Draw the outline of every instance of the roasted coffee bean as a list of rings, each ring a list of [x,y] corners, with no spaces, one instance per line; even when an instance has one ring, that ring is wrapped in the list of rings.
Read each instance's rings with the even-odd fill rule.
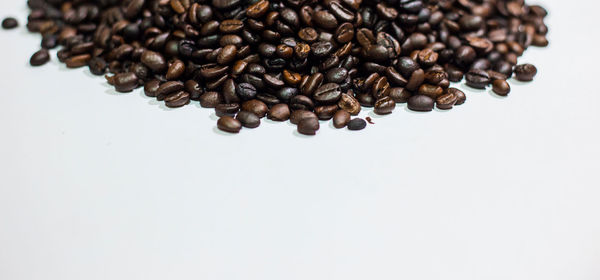
[[[434,100],[431,98],[427,96],[423,95],[414,95],[408,99],[408,109],[415,111],[420,111],[424,112],[433,110],[434,104]]]
[[[290,110],[287,104],[285,104],[281,103],[274,106],[269,110],[268,115],[268,119],[275,121],[285,121],[289,119],[290,115]]]
[[[30,61],[30,65],[33,66],[40,66],[45,64],[50,60],[50,56],[48,51],[45,49],[40,49],[42,50],[38,51],[31,56]]]
[[[164,99],[165,103],[166,106],[170,108],[178,108],[186,105],[190,103],[190,94],[184,91],[178,91],[180,92],[173,93],[168,96]]]
[[[82,67],[87,65],[89,60],[92,58],[90,54],[80,54],[82,55],[72,56],[65,60],[65,63],[68,68],[77,68]]]
[[[448,88],[446,91],[446,93],[450,93],[456,96],[457,100],[455,104],[455,105],[459,105],[463,104],[466,100],[466,95],[460,90],[456,88]]]
[[[342,94],[338,103],[338,105],[341,109],[346,111],[352,115],[357,115],[360,113],[361,109],[361,105],[357,99],[352,96],[352,94],[348,94],[344,93],[345,94]]]
[[[290,116],[290,122],[297,125],[300,121],[306,118],[313,118],[317,120],[319,120],[318,119],[317,115],[313,112],[305,110],[295,110],[297,111],[293,111]]]
[[[242,125],[243,126],[247,128],[255,128],[259,127],[261,122],[259,117],[255,114],[251,112],[245,111],[241,111],[237,114],[235,119],[239,121]]]
[[[156,72],[160,73],[166,70],[167,68],[167,64],[162,54],[155,52],[147,50],[145,51],[144,51],[141,57],[141,62],[152,70]]]
[[[260,118],[264,118],[269,110],[268,106],[263,102],[259,100],[253,99],[251,100],[245,101],[242,105],[242,110],[245,111],[251,112],[258,116]]]
[[[326,104],[336,103],[341,97],[342,92],[341,91],[339,84],[333,83],[328,83],[320,87],[314,92],[313,97],[316,101],[321,103]]]
[[[200,101],[200,105],[205,108],[216,108],[216,106],[220,104],[221,100],[221,98],[218,92],[211,91],[207,92],[206,92],[200,96],[199,101]]]
[[[315,113],[321,121],[322,120],[327,120],[332,119],[334,115],[339,109],[340,108],[336,105],[325,105],[323,106],[319,106],[314,108]]]
[[[215,112],[218,117],[227,116],[232,116],[232,117],[240,111],[240,105],[236,103],[232,103],[230,104],[218,104],[215,108]]]
[[[326,75],[325,75],[328,82],[335,83],[342,83],[348,76],[348,70],[344,68],[338,67],[340,68],[333,68],[328,71],[327,71]]]
[[[88,61],[88,66],[91,73],[95,75],[104,75],[108,66],[108,65],[104,59],[100,57],[95,57]]]
[[[166,75],[166,79],[171,80],[177,79],[181,77],[184,74],[185,70],[185,65],[182,61],[177,59],[169,66]]]
[[[507,81],[505,80],[494,80],[492,84],[492,90],[497,94],[503,96],[507,96],[510,91],[510,87]]]
[[[190,93],[190,99],[192,100],[199,101],[200,97],[204,92],[200,85],[197,81],[193,80],[189,80],[184,83],[185,90],[186,92]]]
[[[324,79],[324,75],[318,72],[314,74],[313,74],[307,79],[305,84],[301,88],[302,94],[308,96],[312,95],[315,90],[320,86]]]
[[[403,88],[399,87],[395,88],[392,88],[389,96],[397,103],[406,103],[408,100],[412,95],[409,91]]]
[[[471,69],[466,75],[466,84],[470,87],[480,89],[485,89],[485,87],[491,83],[491,80],[487,71],[476,69]]]
[[[347,126],[349,130],[351,130],[355,131],[364,129],[367,125],[367,122],[363,119],[359,118],[355,118],[348,122]]]
[[[374,108],[374,112],[377,114],[381,115],[390,114],[395,109],[396,105],[395,101],[391,98],[391,97],[387,96],[376,101]]]
[[[18,22],[16,19],[11,17],[6,17],[2,22],[2,28],[5,29],[14,29],[14,28],[18,27]]]
[[[146,82],[144,85],[144,91],[146,96],[151,97],[156,97],[158,94],[158,90],[160,86],[160,81],[158,80],[153,80]]]
[[[113,79],[113,84],[118,92],[122,92],[125,93],[130,92],[138,86],[138,78],[134,73],[128,72],[130,73],[120,73],[115,75]]]
[[[351,114],[344,110],[339,110],[334,114],[333,119],[333,123],[334,127],[339,129],[344,127],[350,122],[351,118]]]
[[[436,105],[438,109],[444,110],[448,110],[452,108],[456,103],[458,99],[458,97],[452,93],[446,93],[436,98]]]
[[[237,120],[230,116],[224,116],[220,117],[217,123],[217,127],[221,130],[230,133],[239,133],[242,127],[242,123],[238,120]],[[217,1],[219,0],[214,0]]]
[[[257,94],[257,92],[256,88],[252,85],[248,83],[240,83],[235,86],[235,92],[240,99],[245,100],[249,100],[255,98]]]
[[[297,131],[302,134],[307,135],[315,135],[317,130],[318,131],[320,127],[318,119],[314,118],[305,118],[300,120],[297,127]]]
[[[328,30],[334,29],[338,26],[338,22],[335,16],[327,11],[326,10],[322,10],[314,13],[312,20],[319,26],[325,29],[330,29]]]
[[[441,95],[443,94],[443,90],[440,86],[436,86],[427,84],[422,84],[419,88],[417,92],[419,94],[428,96],[433,99],[435,99]]]
[[[520,81],[532,81],[534,77],[537,73],[537,69],[534,65],[530,64],[521,64],[514,67],[515,78]]]

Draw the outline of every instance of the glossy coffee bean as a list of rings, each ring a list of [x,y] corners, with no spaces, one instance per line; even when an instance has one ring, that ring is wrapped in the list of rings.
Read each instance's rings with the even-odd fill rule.
[[[268,113],[268,119],[275,121],[285,121],[289,119],[291,113],[289,108],[287,104],[277,104],[270,109]]]
[[[237,120],[230,116],[224,116],[220,117],[217,123],[217,128],[225,132],[232,133],[239,133],[242,127],[242,123],[238,120]]]
[[[251,112],[258,116],[260,118],[264,118],[269,110],[268,106],[263,102],[259,100],[253,99],[252,100],[246,101],[242,104],[242,110],[245,111]]]
[[[259,127],[261,122],[259,117],[255,114],[251,112],[245,111],[241,111],[237,114],[235,119],[239,121],[242,125],[243,126],[247,128],[255,128]]]
[[[15,18],[9,17],[8,17],[3,20],[2,21],[2,28],[5,29],[13,29],[17,27],[18,27],[18,22]]]
[[[395,88],[392,88],[389,96],[397,103],[406,103],[408,100],[412,95],[409,91],[403,88],[399,87]]]
[[[333,119],[333,123],[334,127],[339,129],[344,127],[350,122],[351,118],[351,114],[344,110],[339,110],[334,114]]]
[[[396,105],[395,101],[391,98],[391,97],[387,96],[376,101],[374,108],[374,113],[378,114],[379,115],[383,115],[390,114],[395,109]]]
[[[467,86],[478,89],[485,89],[485,87],[491,83],[491,80],[487,71],[482,70],[478,69],[472,69],[467,73],[465,77]]]
[[[300,134],[309,135],[315,135],[317,131],[318,131],[320,127],[318,119],[314,118],[305,118],[300,120],[297,126],[297,130]]]
[[[166,106],[170,108],[178,108],[186,105],[190,103],[190,94],[184,91],[178,91],[180,92],[173,93],[168,96],[164,99],[165,103]]]
[[[508,95],[510,91],[510,86],[506,80],[494,80],[492,84],[492,88],[493,92],[499,95],[504,96]]]
[[[204,108],[214,108],[221,103],[221,98],[218,92],[210,91],[208,91],[201,95],[199,99],[200,103],[200,105]]]
[[[446,93],[436,98],[436,104],[437,108],[443,110],[447,110],[452,109],[452,108],[456,103],[458,99],[457,96],[451,93]]]
[[[45,49],[41,49],[43,50],[38,51],[31,56],[30,61],[30,65],[33,66],[40,66],[45,64],[50,60],[50,56],[48,51]]]
[[[138,77],[133,73],[129,72],[127,73],[120,73],[115,75],[113,79],[113,86],[114,84],[116,90],[119,92],[125,93],[130,92],[138,86]]]
[[[515,78],[520,81],[532,81],[535,76],[537,73],[537,69],[534,65],[530,64],[523,64],[515,66],[514,70]]]
[[[306,118],[311,118],[318,119],[317,115],[313,112],[305,110],[295,110],[297,111],[293,111],[290,116],[290,122],[293,124],[299,124],[300,121]]]
[[[420,111],[425,112],[433,110],[434,105],[434,101],[431,97],[423,95],[415,95],[411,97],[410,97],[407,103],[408,103],[408,109],[415,111]]]
[[[450,93],[456,96],[457,100],[455,104],[456,105],[462,105],[466,100],[466,96],[463,91],[460,90],[456,88],[449,88],[444,92],[449,93]]]
[[[218,117],[227,116],[235,116],[240,110],[240,105],[236,103],[232,103],[234,104],[218,104],[215,108],[215,112]]]

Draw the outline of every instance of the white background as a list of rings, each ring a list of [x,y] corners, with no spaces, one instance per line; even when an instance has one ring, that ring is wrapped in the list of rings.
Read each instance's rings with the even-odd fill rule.
[[[550,48],[531,48],[519,62],[533,62],[540,71],[534,82],[526,84],[513,82],[509,98],[499,98],[487,91],[467,90],[467,103],[448,112],[412,113],[399,106],[392,116],[374,117],[375,124],[361,132],[337,131],[324,122],[316,138],[299,137],[292,125],[266,121],[256,130],[245,129],[237,136],[219,134],[213,111],[194,105],[173,111],[144,96],[141,90],[120,95],[86,70],[68,70],[53,57],[52,63],[38,69],[28,66],[29,56],[39,48],[39,35],[28,34],[23,26],[27,11],[24,0],[0,2],[0,16],[16,15],[22,24],[19,30],[0,31],[1,87],[0,142],[0,280],[158,279],[273,280],[280,279],[543,280],[600,280],[600,109],[597,1],[541,1],[549,10]]]

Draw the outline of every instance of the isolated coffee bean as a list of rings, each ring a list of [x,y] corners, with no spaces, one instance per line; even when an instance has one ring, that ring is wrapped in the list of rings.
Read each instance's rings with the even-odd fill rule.
[[[259,127],[261,122],[259,117],[255,114],[251,112],[245,111],[240,111],[236,116],[236,120],[240,121],[240,122],[244,127],[249,128],[255,128]]]
[[[415,95],[411,97],[410,97],[407,103],[408,103],[408,109],[415,111],[420,111],[424,112],[433,110],[434,104],[434,100],[431,98],[427,96],[423,95]]]
[[[349,130],[354,130],[352,131],[361,130],[365,128],[366,128],[367,124],[365,120],[360,118],[355,118],[348,122],[347,126]]]
[[[492,84],[492,90],[497,94],[503,96],[507,96],[510,91],[510,87],[507,81],[505,80],[494,80],[494,82]]]
[[[344,110],[339,110],[334,114],[333,119],[333,123],[334,127],[339,129],[344,127],[350,122],[351,118],[351,114]]]
[[[515,78],[520,81],[532,81],[534,77],[537,73],[537,69],[534,65],[530,64],[521,64],[514,67]]]
[[[297,131],[302,134],[307,135],[315,135],[317,130],[318,131],[320,127],[318,119],[314,118],[305,118],[300,120],[297,127]]]
[[[217,126],[220,130],[231,133],[239,133],[242,127],[242,123],[238,120],[237,120],[230,116],[224,116],[220,117],[217,123]]]
[[[38,51],[31,56],[30,61],[30,65],[33,66],[40,66],[45,64],[50,60],[50,56],[48,51],[45,49],[41,49],[43,50]]]
[[[2,28],[5,29],[14,29],[14,28],[18,27],[18,22],[16,19],[11,17],[6,17],[2,22]]]

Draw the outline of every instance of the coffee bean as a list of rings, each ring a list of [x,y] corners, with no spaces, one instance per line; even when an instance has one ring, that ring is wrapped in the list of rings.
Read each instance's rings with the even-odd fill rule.
[[[200,96],[199,100],[202,107],[207,108],[216,108],[217,105],[221,103],[221,98],[218,92],[211,91],[207,92],[206,92]]]
[[[446,93],[436,98],[436,105],[438,109],[444,110],[448,110],[452,108],[456,103],[458,99],[457,96],[451,93]]]
[[[460,90],[456,88],[448,88],[446,91],[446,93],[450,93],[456,96],[457,100],[455,104],[455,105],[459,105],[463,104],[466,100],[466,95]]]
[[[185,71],[185,64],[180,60],[176,59],[169,67],[166,74],[166,79],[171,80],[177,79],[183,75]]]
[[[301,120],[300,120],[297,127],[297,131],[302,134],[307,135],[315,135],[317,130],[319,130],[320,126],[318,120],[314,118],[305,118]]]
[[[130,92],[138,86],[138,78],[134,73],[128,72],[130,73],[120,73],[115,75],[113,80],[113,84],[118,92],[122,92],[125,93]]]
[[[334,114],[333,119],[333,123],[334,127],[339,129],[344,127],[349,123],[351,118],[351,114],[344,110],[339,110]]]
[[[396,105],[395,101],[391,98],[391,97],[387,96],[376,101],[374,108],[374,113],[381,115],[390,114],[395,109]]]
[[[467,73],[465,77],[467,86],[474,88],[481,89],[485,89],[485,87],[491,83],[491,80],[488,73],[486,71],[477,69],[472,69]]]
[[[339,109],[340,108],[336,105],[322,105],[324,106],[319,106],[315,107],[314,111],[317,116],[320,120],[327,120],[332,119],[334,115]]]
[[[492,90],[497,94],[503,96],[507,96],[510,91],[510,87],[507,81],[505,80],[494,80],[492,84]]]
[[[423,95],[414,95],[408,99],[408,109],[415,111],[420,111],[424,112],[433,110],[434,104],[434,100],[431,98],[427,96]]]
[[[144,51],[141,57],[141,62],[152,70],[156,72],[160,73],[166,70],[167,68],[167,64],[163,56],[159,53],[147,50],[148,51]]]
[[[242,125],[243,126],[247,128],[255,128],[259,127],[261,122],[259,117],[255,114],[251,112],[246,111],[242,111],[237,114],[236,118]]]
[[[328,83],[320,87],[314,92],[313,97],[316,101],[321,103],[326,104],[336,103],[341,97],[342,92],[341,91],[339,84],[333,83]]]
[[[253,99],[251,100],[245,101],[242,105],[242,110],[245,111],[251,112],[258,116],[260,118],[266,117],[265,116],[269,110],[268,106],[263,102],[259,100]]]
[[[166,97],[165,100],[165,105],[170,108],[178,108],[186,105],[190,103],[190,94],[184,91],[178,91],[180,92],[173,93]]]
[[[215,112],[218,117],[226,116],[230,116],[232,117],[240,111],[240,105],[236,103],[231,103],[233,104],[218,104],[215,108]]]
[[[300,121],[306,118],[313,118],[317,120],[319,120],[318,119],[317,115],[313,112],[305,110],[295,110],[297,111],[293,111],[290,116],[290,122],[293,124],[299,124]]]
[[[18,27],[18,22],[16,19],[11,17],[6,17],[2,22],[2,28],[5,29],[14,29],[14,28]]]
[[[534,65],[530,64],[520,64],[522,65],[518,65],[514,68],[515,78],[520,81],[532,81],[534,77],[537,73],[537,69]]]
[[[45,64],[50,60],[50,56],[48,51],[45,49],[41,49],[32,55],[30,59],[30,65],[33,66],[40,66]]]
[[[235,86],[235,93],[243,100],[249,100],[255,98],[257,94],[257,92],[256,88],[252,85],[248,83],[240,83]]]
[[[236,57],[237,53],[237,49],[235,45],[226,45],[219,53],[217,57],[217,62],[222,65],[226,65],[231,63],[232,62],[233,62]]]
[[[239,133],[242,127],[242,123],[238,120],[237,120],[230,116],[224,116],[220,117],[217,123],[217,126],[220,130],[231,133]]]
[[[403,88],[398,87],[396,88],[392,88],[389,96],[397,103],[406,103],[408,100],[412,95],[409,91]]]
[[[274,121],[285,121],[289,119],[290,115],[290,110],[287,104],[277,104],[271,108],[268,114],[268,118]]]
[[[326,10],[322,10],[314,13],[312,19],[316,24],[325,29],[330,29],[328,30],[334,29],[338,26],[338,22],[335,16],[327,11]]]
[[[348,122],[347,126],[349,130],[351,130],[355,131],[364,129],[367,125],[367,122],[364,120],[360,118],[355,118]]]

